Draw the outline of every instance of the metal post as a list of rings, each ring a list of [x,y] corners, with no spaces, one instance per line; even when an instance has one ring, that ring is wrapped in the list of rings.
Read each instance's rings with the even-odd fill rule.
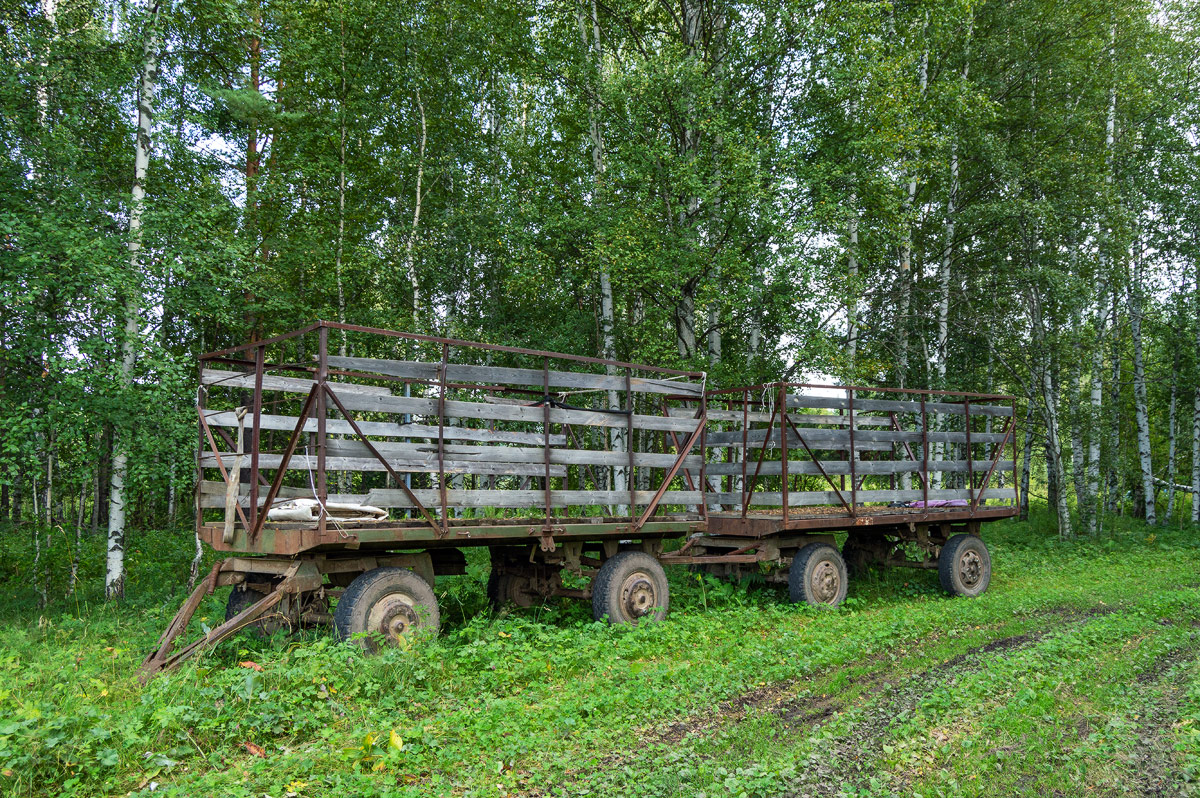
[[[261,415],[263,394],[263,382],[265,367],[265,346],[259,345],[255,350],[255,382],[252,406],[253,420],[253,428],[251,432],[251,470],[249,491],[250,509],[249,517],[252,525],[257,527],[258,509],[258,492]]]
[[[856,424],[854,406],[854,389],[847,389],[849,423],[848,427],[849,439],[849,450],[848,454],[850,474],[851,492],[851,500],[850,505],[852,518],[856,516],[857,498],[856,466],[855,431]]]
[[[328,374],[328,328],[322,323],[318,330],[318,364],[316,378],[318,384],[317,397],[317,475],[316,484],[320,510],[318,521],[318,531],[321,535],[325,534],[327,522],[325,508],[328,496],[327,491],[326,462],[327,436],[326,432],[327,404],[325,387]]]
[[[966,449],[967,477],[967,487],[972,509],[974,505],[974,484],[973,455],[971,439],[971,433],[970,402],[969,398],[964,398],[965,422]]]
[[[787,397],[786,386],[780,385],[778,400],[784,422],[780,424],[781,443],[782,506],[782,520],[784,527],[788,523],[789,509],[789,467],[788,436],[788,412],[786,402]]]
[[[707,493],[709,489],[706,470],[707,458],[706,440],[707,426],[707,397],[706,392],[702,392],[700,399],[699,417],[702,421],[700,444],[701,462],[700,476],[701,488],[701,499],[700,508],[701,516],[706,522],[708,517],[708,510]]]
[[[630,503],[629,507],[631,520],[637,516],[636,483],[634,469],[634,402],[631,384],[631,370],[627,367],[625,371],[625,385],[627,409],[627,427],[626,438],[627,468],[626,477]]]
[[[444,435],[446,391],[446,375],[448,364],[448,343],[442,343],[442,356],[439,371],[439,377],[440,387],[438,405],[438,458],[439,492],[441,511],[441,533],[444,538],[448,533],[448,505],[446,481],[444,466]]]
[[[552,504],[550,466],[550,419],[549,368],[549,358],[543,358],[543,416],[544,438],[543,449],[545,517],[543,527],[548,533],[552,525]]]
[[[923,508],[924,512],[928,513],[929,489],[929,463],[928,458],[929,454],[928,439],[928,419],[926,409],[926,393],[920,393],[920,405],[922,436],[922,474]]]
[[[745,519],[748,506],[748,498],[746,490],[747,484],[746,479],[748,436],[748,390],[743,390],[743,436],[741,458],[741,482],[739,487],[741,516]]]

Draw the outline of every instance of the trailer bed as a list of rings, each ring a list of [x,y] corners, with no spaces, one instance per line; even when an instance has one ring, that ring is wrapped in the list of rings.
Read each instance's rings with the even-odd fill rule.
[[[755,574],[788,584],[791,600],[833,606],[845,599],[848,574],[871,564],[936,569],[949,592],[975,596],[987,589],[991,562],[979,535],[983,523],[1016,515],[1015,408],[1012,397],[922,390],[778,383],[713,390],[706,374],[323,322],[290,334],[201,356],[195,533],[214,551],[234,555],[218,563],[182,608],[143,667],[147,676],[174,664],[246,625],[332,623],[344,638],[397,645],[412,629],[437,629],[436,576],[465,573],[464,547],[488,547],[493,567],[487,590],[492,603],[528,605],[555,595],[591,599],[595,618],[625,623],[664,616],[669,599],[664,564],[690,565],[729,579]],[[233,585],[226,622],[179,652],[171,653],[205,592]],[[329,333],[334,332],[353,357],[329,354]],[[563,572],[591,579],[588,587],[564,587]]]

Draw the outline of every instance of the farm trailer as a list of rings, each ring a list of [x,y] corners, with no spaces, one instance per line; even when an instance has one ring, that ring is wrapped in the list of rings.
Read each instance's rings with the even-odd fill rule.
[[[146,679],[247,626],[260,634],[284,626],[326,624],[369,649],[398,642],[405,634],[438,629],[435,577],[465,573],[464,547],[488,547],[492,563],[487,593],[494,604],[528,605],[554,595],[590,599],[595,617],[619,624],[664,618],[670,599],[663,565],[679,563],[735,580],[753,573],[787,584],[792,601],[832,606],[844,600],[849,576],[872,564],[935,569],[948,592],[971,597],[987,589],[991,567],[980,524],[1017,513],[1013,399],[1005,396],[867,387],[780,383],[710,390],[705,374],[319,321],[285,335],[201,356],[195,532],[211,549],[232,556],[217,562],[184,603],[141,668]],[[175,645],[202,599],[220,586],[231,586],[225,622],[177,651]],[[563,571],[591,579],[587,587],[564,587]],[[330,354],[331,342],[357,356]],[[840,552],[834,541],[838,532],[848,533]]]

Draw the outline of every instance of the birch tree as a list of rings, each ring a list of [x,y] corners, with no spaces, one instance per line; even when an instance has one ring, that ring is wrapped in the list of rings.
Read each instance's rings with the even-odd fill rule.
[[[596,0],[583,0],[576,12],[581,40],[588,59],[588,71],[592,81],[588,89],[588,135],[591,146],[593,206],[604,190],[605,162],[604,140],[600,117],[601,106],[599,98],[604,76],[604,55]],[[601,358],[611,361],[616,360],[614,294],[607,258],[600,255],[598,265],[600,297]],[[625,466],[613,466],[613,491],[628,492],[630,476]],[[610,449],[615,452],[626,452],[625,429],[609,428]],[[609,389],[607,396],[609,409],[621,409],[619,391]],[[625,515],[633,509],[625,505],[617,505],[617,515]],[[610,376],[617,376],[618,372],[615,366],[609,365],[605,369]]]
[[[1135,409],[1137,432],[1138,458],[1145,504],[1145,520],[1151,524],[1156,524],[1155,490],[1150,436],[1149,415],[1142,333],[1143,316],[1142,253],[1138,251],[1132,255],[1133,278],[1128,290],[1131,341],[1133,352]]]
[[[138,120],[134,154],[134,178],[131,192],[129,216],[129,286],[124,305],[124,326],[121,344],[120,381],[126,391],[131,390],[140,334],[140,282],[145,202],[145,183],[151,155],[155,94],[158,76],[158,63],[160,43],[160,16],[163,0],[152,0],[149,8],[137,102]],[[114,434],[114,451],[111,470],[105,587],[106,596],[111,599],[123,596],[125,580],[126,487],[130,439],[129,429]]]

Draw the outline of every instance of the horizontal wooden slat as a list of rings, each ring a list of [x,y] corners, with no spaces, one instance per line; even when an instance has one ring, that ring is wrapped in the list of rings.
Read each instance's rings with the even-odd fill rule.
[[[856,495],[858,503],[884,503],[898,501],[920,501],[924,498],[922,490],[859,490]],[[809,491],[805,492],[788,492],[789,506],[841,505],[837,493],[832,491]],[[970,500],[973,494],[965,489],[943,489],[928,491],[928,500]],[[750,506],[782,506],[782,492],[756,492],[752,495]],[[1015,490],[1011,488],[990,488],[983,494],[983,501],[1015,499]],[[737,492],[706,493],[706,501],[737,505],[741,499]],[[852,495],[848,488],[842,494],[848,503]]]
[[[342,386],[329,383],[347,410],[413,415],[438,416],[438,402],[436,398],[394,396],[353,390],[343,391]],[[542,423],[544,419],[542,406],[510,406],[452,400],[446,400],[445,405],[445,416],[488,420]],[[563,424],[625,428],[629,422],[624,414],[597,411],[551,408],[549,421],[553,424]],[[695,429],[697,422],[683,419],[675,419],[658,416],[633,415],[633,426],[638,429],[683,432],[690,432]],[[276,390],[307,394],[311,387],[311,381],[290,378],[272,378]],[[206,370],[206,374],[233,374]]]
[[[922,410],[920,401],[904,400],[884,400],[862,399],[855,397],[854,406],[857,411],[877,411],[907,413],[918,413]],[[788,394],[787,403],[788,408],[813,409],[848,409],[850,403],[846,397],[829,397]],[[966,409],[962,403],[937,401],[930,398],[925,403],[926,414],[943,414],[966,415]],[[1013,415],[1012,406],[978,404],[971,403],[970,412],[971,417],[980,416],[1008,417]]]
[[[922,466],[921,461],[901,460],[882,461],[856,461],[853,472],[857,475],[883,475],[921,472]],[[968,468],[965,460],[931,461],[927,464],[930,472],[965,472]],[[789,460],[789,475],[820,475],[821,471],[815,462],[809,460],[799,461]],[[742,475],[742,463],[710,463],[705,467],[708,475]],[[851,473],[850,462],[821,460],[819,465],[829,475],[847,475]],[[759,474],[763,476],[778,476],[782,474],[782,463],[777,460],[763,462]],[[975,473],[986,473],[991,467],[992,461],[976,460],[973,464]],[[1013,461],[999,461],[996,465],[996,472],[1012,471]],[[757,466],[757,461],[747,461],[746,466],[747,476],[754,474]]]
[[[448,507],[477,508],[536,508],[545,506],[545,492],[540,490],[447,490]],[[626,491],[599,491],[555,490],[551,492],[552,507],[621,505],[629,503],[630,494]],[[402,490],[381,488],[358,494],[331,494],[327,500],[331,502],[366,504],[371,506],[405,508],[414,506]],[[668,491],[663,494],[661,505],[688,505],[701,503],[701,494],[697,491]],[[220,493],[205,491],[201,493],[201,506],[210,509],[224,508],[224,483],[208,481],[206,484],[220,486]],[[417,499],[431,511],[440,507],[440,492],[433,489],[413,489]],[[636,505],[646,506],[653,499],[654,493],[650,491],[635,491]],[[260,494],[259,504],[265,499],[265,488]],[[303,495],[311,497],[311,490]]]
[[[789,447],[800,446],[800,435],[811,448],[824,448],[829,444],[848,448],[850,441],[850,431],[808,428],[798,428],[799,437],[794,430],[789,430],[788,440]],[[922,440],[922,432],[886,430],[856,430],[853,437],[857,448],[861,448],[860,443],[902,443],[919,444]],[[706,445],[740,446],[743,439],[742,431],[711,432],[706,435]],[[966,432],[929,431],[927,435],[929,443],[966,443]],[[973,444],[999,443],[1007,439],[1004,433],[973,432],[970,439]],[[746,441],[758,449],[767,439],[767,429],[747,430]],[[778,447],[781,440],[778,427],[771,429],[771,442]]]
[[[540,387],[544,385],[544,372],[537,369],[449,363],[446,370],[446,380],[452,383],[481,383]],[[439,381],[439,363],[351,357],[329,356],[328,361],[331,367],[342,369],[431,382]],[[548,373],[549,387],[589,390],[625,390],[625,376],[585,372],[568,372],[552,370]],[[631,376],[630,386],[634,392],[685,395],[699,398],[703,387],[696,383]]]
[[[546,442],[543,433],[480,429],[447,425],[443,428],[444,440],[475,441],[486,443],[507,443],[539,446]],[[363,433],[369,436],[415,438],[437,440],[439,427],[433,425],[355,420]],[[261,420],[261,429],[293,431],[298,420],[296,416],[273,415],[262,415]],[[210,426],[237,427],[238,423],[235,413],[227,411],[205,411],[205,417]],[[355,434],[350,424],[343,419],[331,418],[326,421],[327,432],[331,434]],[[567,441],[567,435],[554,433],[549,436],[550,446],[565,446]],[[309,418],[305,424],[303,432],[317,432],[317,419]],[[253,417],[247,413],[244,420],[247,429],[253,429]]]
[[[506,446],[478,446],[446,445],[445,452],[454,459],[482,462],[543,463],[545,449],[541,448],[522,448]],[[581,449],[550,448],[550,463],[560,465],[597,465],[620,466],[628,465],[629,456],[628,452]],[[437,443],[413,444],[374,442],[373,446],[385,457],[432,453],[436,458]],[[360,440],[329,440],[328,453],[335,456],[366,457],[373,456]],[[671,468],[677,460],[677,455],[667,454],[634,452],[634,466],[660,468]],[[698,454],[686,457],[682,467],[698,468],[703,460]]]
[[[772,419],[772,414],[768,412],[747,412],[744,417],[742,410],[725,410],[708,407],[707,416],[710,422],[734,423],[740,426],[743,421],[750,423],[769,423]],[[846,428],[849,424],[849,416],[788,413],[788,418],[794,425],[826,425]],[[861,414],[856,414],[859,428],[892,427],[891,418]],[[687,408],[668,408],[668,414],[672,417],[692,417],[695,411]],[[774,422],[779,423],[780,419],[777,413]]]
[[[440,468],[447,474],[472,474],[492,476],[545,476],[544,464],[525,463],[494,463],[446,459]],[[383,463],[373,457],[326,457],[326,471],[363,471],[378,472],[387,470]],[[389,456],[387,460],[392,469],[399,472],[436,473],[440,470],[436,454],[428,457],[418,456]],[[306,456],[302,453],[292,455],[287,470],[316,471],[318,459],[315,453]],[[259,454],[259,469],[277,469],[282,459],[280,454]],[[201,456],[200,467],[215,468],[217,464],[214,456],[210,453]],[[566,466],[550,465],[550,477],[566,477]],[[222,452],[222,459],[228,466],[232,453]]]
[[[202,384],[215,387],[251,389],[255,388],[255,375],[211,369],[203,369],[201,376]],[[308,394],[315,383],[312,379],[269,375],[263,375],[263,390]],[[350,383],[328,381],[329,386],[339,392],[339,397],[342,391],[382,395],[391,395],[391,390],[386,387],[361,385]]]

